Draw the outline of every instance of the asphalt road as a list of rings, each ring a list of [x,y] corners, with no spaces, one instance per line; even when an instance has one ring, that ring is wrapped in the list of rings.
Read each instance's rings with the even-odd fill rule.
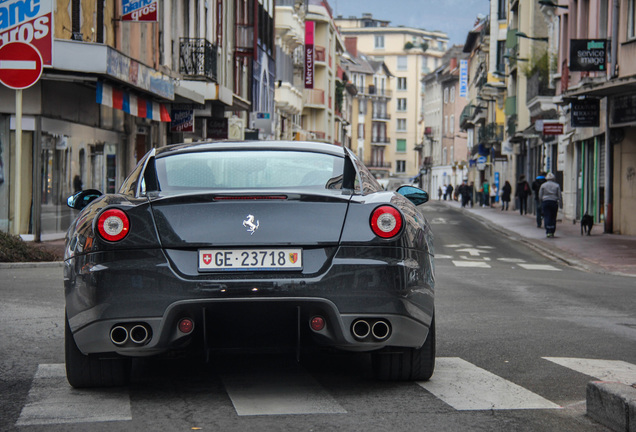
[[[636,303],[632,279],[598,275],[564,267],[456,211],[433,202],[423,206],[436,234],[437,319],[438,361],[435,375],[429,383],[377,383],[372,377],[368,356],[320,354],[300,366],[291,359],[275,356],[222,357],[209,364],[191,359],[141,360],[134,363],[132,385],[121,389],[80,391],[71,389],[64,379],[63,327],[64,311],[61,267],[0,269],[0,430],[52,431],[241,430],[384,431],[388,430],[485,431],[601,431],[606,430],[585,416],[585,386],[591,379],[636,380]]]

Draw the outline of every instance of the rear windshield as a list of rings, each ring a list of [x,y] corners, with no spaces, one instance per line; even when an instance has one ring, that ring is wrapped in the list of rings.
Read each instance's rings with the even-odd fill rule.
[[[301,187],[327,189],[342,189],[342,184],[344,161],[343,157],[320,153],[299,151],[248,150],[250,151],[217,151],[177,154],[157,158],[155,162],[160,191],[167,194],[199,190],[234,189],[272,189]]]

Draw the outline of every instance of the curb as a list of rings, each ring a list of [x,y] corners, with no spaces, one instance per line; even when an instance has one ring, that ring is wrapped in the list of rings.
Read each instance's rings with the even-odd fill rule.
[[[616,432],[636,432],[636,387],[625,384],[614,382],[592,381],[588,383],[586,390],[586,397],[587,415],[594,420]]]
[[[0,269],[14,269],[35,268],[51,268],[60,267],[60,268],[64,266],[64,261],[56,261],[52,262],[26,262],[4,263],[0,263]]]

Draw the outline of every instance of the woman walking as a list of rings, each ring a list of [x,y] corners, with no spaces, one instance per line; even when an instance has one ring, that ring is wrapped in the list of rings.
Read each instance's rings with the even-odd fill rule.
[[[505,181],[505,183],[503,187],[502,188],[502,196],[501,194],[502,205],[501,210],[506,212],[509,208],[509,203],[511,199],[511,195],[512,189],[511,185],[509,181]]]
[[[521,175],[517,184],[516,193],[516,197],[518,198],[520,214],[522,215],[527,214],[527,199],[531,191],[530,187],[526,179],[525,175]]]
[[[555,175],[549,172],[546,176],[546,182],[539,188],[539,197],[542,204],[542,211],[544,219],[544,224],[546,231],[546,237],[551,238],[553,237],[556,229],[556,224],[558,209],[562,207],[562,197],[560,185],[555,180]]]

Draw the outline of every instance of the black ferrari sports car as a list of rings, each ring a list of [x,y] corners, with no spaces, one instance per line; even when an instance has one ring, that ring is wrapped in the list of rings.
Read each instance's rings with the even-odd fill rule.
[[[296,353],[308,346],[371,353],[376,376],[386,380],[428,380],[435,366],[434,257],[431,228],[418,207],[429,199],[427,192],[409,185],[387,192],[350,150],[334,145],[305,142],[262,141],[258,142],[214,142],[174,145],[149,151],[130,174],[115,195],[87,189],[68,198],[68,206],[80,211],[67,233],[64,276],[66,307],[65,355],[68,382],[75,387],[124,385],[128,380],[132,358],[198,350],[207,356],[221,352],[267,351],[288,349]]]

